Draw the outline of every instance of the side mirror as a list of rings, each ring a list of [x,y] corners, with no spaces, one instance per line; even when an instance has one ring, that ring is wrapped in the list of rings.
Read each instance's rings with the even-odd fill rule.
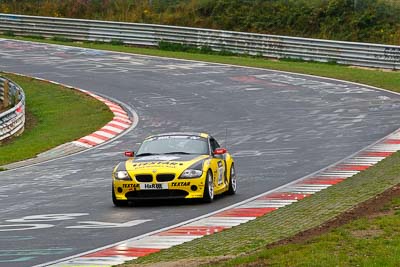
[[[215,154],[213,155],[222,155],[227,153],[227,149],[223,148],[218,148],[216,149],[215,149],[213,153]]]
[[[127,157],[134,157],[134,152],[132,151],[128,151],[123,154]]]

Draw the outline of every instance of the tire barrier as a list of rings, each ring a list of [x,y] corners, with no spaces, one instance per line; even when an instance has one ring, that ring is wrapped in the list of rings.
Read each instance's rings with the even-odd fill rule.
[[[23,132],[25,123],[25,95],[21,87],[20,87],[15,83],[3,77],[0,77],[0,110],[2,111],[0,114],[0,142],[6,139],[20,134]]]

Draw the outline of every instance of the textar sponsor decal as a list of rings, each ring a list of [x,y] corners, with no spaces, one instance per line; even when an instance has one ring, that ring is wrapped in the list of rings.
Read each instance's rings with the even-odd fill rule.
[[[151,162],[133,163],[132,166],[137,169],[140,168],[160,167],[165,167],[176,168],[176,166],[181,166],[184,164],[182,163],[167,161],[151,161]]]
[[[190,184],[190,182],[172,182],[171,185],[174,186],[189,186]]]
[[[125,188],[132,188],[139,187],[139,184],[123,184],[122,187]]]

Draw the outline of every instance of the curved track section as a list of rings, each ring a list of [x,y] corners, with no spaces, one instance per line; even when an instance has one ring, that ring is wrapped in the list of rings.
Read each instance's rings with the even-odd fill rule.
[[[87,91],[56,82],[35,77],[32,77],[38,80],[66,87],[72,90],[76,90],[92,97],[106,105],[113,114],[113,119],[101,128],[94,132],[77,140],[60,145],[54,148],[39,154],[36,157],[21,161],[16,162],[1,166],[8,170],[30,166],[40,163],[45,162],[81,152],[90,148],[103,144],[124,134],[124,132],[135,127],[137,122],[137,114],[131,110],[130,111],[132,118],[130,118],[128,114],[118,103],[110,101],[110,100]],[[29,75],[24,77],[30,77]]]
[[[397,129],[400,121],[400,99],[398,95],[361,85],[320,78],[266,70],[125,54],[49,45],[4,40],[0,40],[0,69],[21,73],[67,84],[112,97],[134,107],[139,116],[138,127],[117,140],[74,156],[22,169],[0,173],[2,184],[0,188],[0,264],[6,266],[30,266],[56,260],[138,236],[210,213],[291,182],[332,164],[373,143]],[[118,161],[122,160],[121,151],[137,148],[137,143],[150,134],[171,131],[206,131],[223,141],[228,128],[227,146],[236,159],[239,182],[239,194],[229,197],[223,197],[208,205],[182,202],[148,203],[128,208],[114,208],[110,200],[111,170]]]

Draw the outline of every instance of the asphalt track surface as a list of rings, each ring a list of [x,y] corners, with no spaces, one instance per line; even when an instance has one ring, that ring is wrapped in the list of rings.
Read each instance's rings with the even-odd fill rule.
[[[209,213],[288,183],[334,163],[354,153],[397,129],[400,122],[400,97],[395,94],[360,85],[320,78],[266,70],[99,51],[5,40],[0,39],[0,70],[30,75],[71,85],[119,100],[134,109],[139,117],[138,125],[124,136],[108,144],[73,156],[25,168],[0,173],[0,266],[30,266],[56,260],[140,235]],[[227,148],[234,155],[239,179],[239,191],[237,195],[217,198],[212,204],[188,203],[182,201],[152,202],[125,208],[115,208],[111,201],[111,172],[114,165],[124,159],[122,151],[135,149],[142,139],[151,134],[173,131],[190,131],[209,132],[225,145],[225,130],[228,129]]]

